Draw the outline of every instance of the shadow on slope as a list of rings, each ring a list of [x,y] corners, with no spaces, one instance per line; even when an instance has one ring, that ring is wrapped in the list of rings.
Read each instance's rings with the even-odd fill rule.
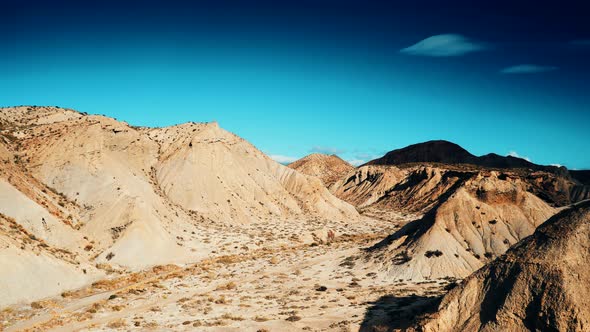
[[[361,332],[383,332],[394,331],[411,327],[416,318],[433,312],[437,309],[442,297],[432,297],[413,295],[399,297],[387,295],[372,303],[365,313],[364,318],[359,330]]]
[[[447,191],[440,196],[435,206],[428,211],[421,219],[414,220],[408,223],[396,232],[388,236],[381,241],[370,247],[365,249],[366,252],[373,252],[385,248],[403,236],[407,236],[407,237],[402,245],[405,246],[409,244],[413,241],[420,238],[424,233],[434,225],[438,208],[442,205],[470,178],[475,174],[471,173],[465,173],[457,172],[453,174],[459,178]]]

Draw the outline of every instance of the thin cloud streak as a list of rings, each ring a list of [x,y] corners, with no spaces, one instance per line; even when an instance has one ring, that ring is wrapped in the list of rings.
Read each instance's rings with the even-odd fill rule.
[[[508,153],[508,157],[509,156],[517,158],[523,159],[529,162],[532,162],[530,158],[519,155],[516,151],[511,151]]]
[[[357,159],[353,159],[351,160],[347,160],[348,163],[356,167],[357,167],[367,162],[365,161],[367,160]]]
[[[432,36],[420,41],[413,45],[400,50],[401,53],[420,56],[441,57],[461,56],[469,53],[486,50],[489,46],[484,43],[477,42],[458,34],[443,34]]]
[[[344,150],[333,147],[315,146],[310,149],[311,154],[312,153],[319,153],[323,154],[334,155],[341,154],[347,152]]]
[[[300,158],[295,157],[282,155],[278,155],[274,154],[275,155],[270,155],[270,158],[274,160],[279,163],[284,164],[284,165],[289,164],[299,159]]]
[[[504,68],[500,72],[503,74],[529,74],[544,73],[558,70],[559,68],[555,66],[545,66],[530,64],[520,64],[522,65],[517,65]]]

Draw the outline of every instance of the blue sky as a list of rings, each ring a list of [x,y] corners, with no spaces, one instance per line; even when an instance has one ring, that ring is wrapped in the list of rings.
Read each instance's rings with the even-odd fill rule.
[[[58,105],[90,113],[103,114],[137,125],[164,126],[190,121],[218,121],[222,127],[240,135],[279,160],[286,161],[314,152],[335,153],[357,164],[383,155],[387,151],[426,140],[444,139],[456,142],[475,154],[517,154],[542,164],[561,164],[575,169],[590,168],[590,97],[587,92],[590,70],[590,28],[584,23],[588,13],[580,2],[567,2],[557,9],[535,1],[536,7],[484,4],[471,8],[465,2],[438,8],[435,2],[417,7],[377,2],[317,0],[281,3],[257,1],[211,2],[135,2],[69,2],[65,7],[25,1],[1,2],[0,103],[4,105]]]

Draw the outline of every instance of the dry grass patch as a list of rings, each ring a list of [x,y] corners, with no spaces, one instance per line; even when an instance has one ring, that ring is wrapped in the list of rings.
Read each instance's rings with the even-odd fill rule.
[[[98,313],[97,312],[103,308],[103,304],[101,303],[94,303],[90,308],[85,311],[92,314]]]
[[[213,260],[213,262],[224,264],[233,264],[241,262],[247,259],[247,258],[242,255],[225,255],[227,256],[222,256]]]
[[[216,290],[232,290],[237,288],[237,287],[236,283],[232,281],[225,284],[221,285],[216,288]]]
[[[57,305],[57,303],[53,300],[44,300],[42,301],[37,301],[33,302],[30,304],[31,308],[35,309],[39,309],[56,307]]]
[[[107,325],[108,328],[115,329],[126,327],[127,325],[124,319],[117,319],[116,320],[109,322]]]
[[[244,319],[243,317],[239,316],[235,316],[229,313],[226,313],[222,315],[221,318],[224,319],[235,321],[243,321]]]

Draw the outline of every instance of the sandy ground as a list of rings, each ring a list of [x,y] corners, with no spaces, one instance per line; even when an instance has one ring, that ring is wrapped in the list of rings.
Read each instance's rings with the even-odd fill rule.
[[[0,313],[0,326],[7,331],[84,331],[131,330],[275,331],[370,331],[393,318],[398,317],[399,328],[403,326],[404,315],[412,314],[414,308],[440,294],[447,281],[439,280],[418,284],[389,280],[357,266],[350,258],[359,255],[362,249],[378,241],[411,218],[390,214],[387,220],[364,217],[362,221],[349,224],[314,220],[285,222],[279,224],[257,223],[239,226],[211,226],[208,234],[212,245],[220,248],[213,255],[196,263],[183,266],[171,265],[155,267],[149,270],[133,273],[113,271],[108,278],[94,283],[89,287],[25,305],[17,305],[6,308]],[[320,241],[307,243],[294,239],[321,227],[334,230],[338,235],[334,241],[327,243]]]

